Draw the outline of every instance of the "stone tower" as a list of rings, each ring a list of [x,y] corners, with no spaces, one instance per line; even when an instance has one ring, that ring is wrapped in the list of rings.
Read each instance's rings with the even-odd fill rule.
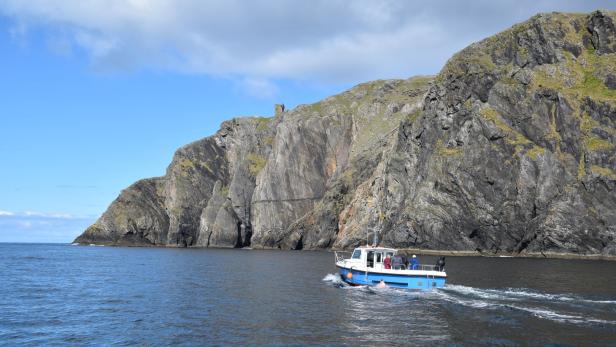
[[[284,112],[285,110],[285,105],[283,104],[275,104],[275,116],[279,114]]]

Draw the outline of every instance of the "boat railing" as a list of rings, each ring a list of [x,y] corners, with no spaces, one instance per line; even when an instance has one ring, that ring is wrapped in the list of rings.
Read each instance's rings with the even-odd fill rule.
[[[421,264],[416,266],[416,270],[429,271],[439,271],[439,267],[436,265],[427,265]]]
[[[350,252],[341,252],[335,251],[335,261],[338,262],[347,259],[351,258],[352,253]]]
[[[444,271],[444,269],[440,270],[438,266],[436,265],[417,264],[414,268],[411,266],[407,267],[403,265],[401,266],[395,266],[394,264],[393,269],[396,270],[412,270],[431,271]]]

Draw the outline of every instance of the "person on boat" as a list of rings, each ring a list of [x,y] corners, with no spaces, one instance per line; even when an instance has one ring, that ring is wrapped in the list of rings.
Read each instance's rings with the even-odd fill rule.
[[[402,258],[403,257],[395,255],[397,256],[392,257],[392,268],[396,270],[400,270],[404,268],[404,263]]]
[[[416,255],[412,255],[411,261],[410,264],[412,270],[417,270],[419,266],[419,263],[417,258]]]
[[[390,254],[389,256],[388,254],[384,260],[384,268],[387,269],[391,269],[391,259]]]
[[[400,256],[402,265],[401,269],[408,269],[408,260],[406,256],[402,255]]]
[[[437,271],[444,271],[445,263],[445,257],[443,256],[441,256],[438,260],[435,267]]]

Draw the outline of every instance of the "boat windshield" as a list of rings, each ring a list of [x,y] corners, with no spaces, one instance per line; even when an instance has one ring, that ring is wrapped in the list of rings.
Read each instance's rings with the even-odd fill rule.
[[[360,259],[361,257],[361,250],[357,249],[353,252],[352,257],[352,259]]]

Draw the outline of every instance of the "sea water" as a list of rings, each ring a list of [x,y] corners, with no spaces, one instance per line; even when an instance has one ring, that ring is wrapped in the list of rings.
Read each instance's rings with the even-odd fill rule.
[[[334,254],[327,252],[99,247],[40,244],[0,244],[0,345],[233,345],[506,345],[616,345],[616,262],[571,260],[505,258],[448,257],[446,268],[449,277],[445,289],[415,291],[346,286],[340,279],[334,266]],[[434,263],[434,257],[419,257],[422,263]]]

